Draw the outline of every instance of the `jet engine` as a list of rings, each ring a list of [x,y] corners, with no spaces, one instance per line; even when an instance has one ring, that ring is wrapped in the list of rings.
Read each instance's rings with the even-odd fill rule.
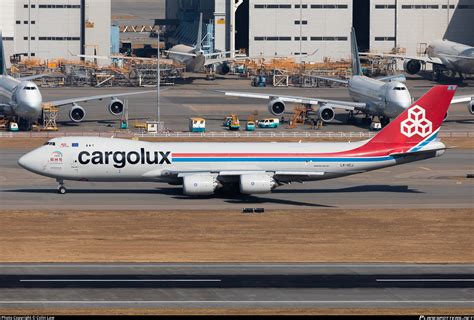
[[[285,104],[282,100],[278,99],[273,99],[269,102],[268,107],[269,112],[275,116],[279,116],[283,114],[285,110]]]
[[[470,100],[472,101],[468,104],[468,110],[473,116],[474,114],[474,100]]]
[[[321,107],[319,110],[319,117],[323,122],[328,123],[334,120],[335,116],[335,112],[333,108],[329,107]]]
[[[72,107],[69,113],[70,120],[76,123],[82,122],[84,118],[86,113],[84,109],[80,106],[76,105]]]
[[[273,177],[267,174],[260,174],[258,175],[241,175],[240,180],[240,192],[243,194],[261,194],[270,193],[277,185],[277,184]]]
[[[218,68],[218,70],[219,74],[223,75],[227,75],[231,70],[230,71],[230,66],[226,63],[225,62],[221,64]]]
[[[191,196],[201,196],[210,195],[214,194],[215,190],[221,185],[217,180],[217,178],[210,175],[191,175],[183,177],[183,194]]]
[[[108,109],[111,114],[115,116],[117,116],[121,115],[124,109],[124,104],[121,100],[115,99],[113,99],[110,103],[108,107]]]
[[[414,75],[418,73],[421,69],[421,62],[417,60],[405,60],[404,65],[404,70],[408,73],[412,75]]]

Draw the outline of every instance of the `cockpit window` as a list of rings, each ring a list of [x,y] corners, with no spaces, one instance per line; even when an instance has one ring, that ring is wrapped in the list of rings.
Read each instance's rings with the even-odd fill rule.
[[[25,87],[24,86],[23,90],[36,90],[36,87],[32,87],[29,86]]]
[[[55,142],[47,142],[43,145],[48,145],[55,146],[56,145]]]
[[[404,87],[396,87],[392,90],[403,91],[405,91],[408,90]]]

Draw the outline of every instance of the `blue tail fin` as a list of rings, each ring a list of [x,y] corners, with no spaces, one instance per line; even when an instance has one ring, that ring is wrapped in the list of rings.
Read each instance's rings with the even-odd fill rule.
[[[360,61],[359,52],[358,48],[356,35],[355,30],[356,29],[352,28],[351,33],[351,42],[352,62],[353,76],[358,75],[363,75]]]

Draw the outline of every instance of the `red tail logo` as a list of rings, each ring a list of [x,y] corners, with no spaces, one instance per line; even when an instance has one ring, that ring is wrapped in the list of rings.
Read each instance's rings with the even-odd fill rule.
[[[404,135],[409,138],[413,137],[414,135],[418,135],[424,138],[430,135],[433,131],[433,125],[431,121],[426,118],[426,110],[419,106],[416,105],[408,110],[408,118],[401,122],[401,130],[400,132]]]

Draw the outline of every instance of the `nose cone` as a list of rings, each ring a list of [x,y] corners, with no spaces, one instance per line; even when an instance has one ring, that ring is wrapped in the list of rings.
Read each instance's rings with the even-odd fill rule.
[[[20,117],[33,120],[37,120],[41,114],[42,108],[42,96],[38,89],[33,90],[22,90],[18,93],[16,98],[18,106],[16,112]],[[33,89],[33,86],[29,87]]]
[[[38,154],[38,150],[34,150],[24,155],[18,160],[18,164],[23,168],[29,171],[40,174],[42,171],[43,165],[42,167],[41,159]]]

